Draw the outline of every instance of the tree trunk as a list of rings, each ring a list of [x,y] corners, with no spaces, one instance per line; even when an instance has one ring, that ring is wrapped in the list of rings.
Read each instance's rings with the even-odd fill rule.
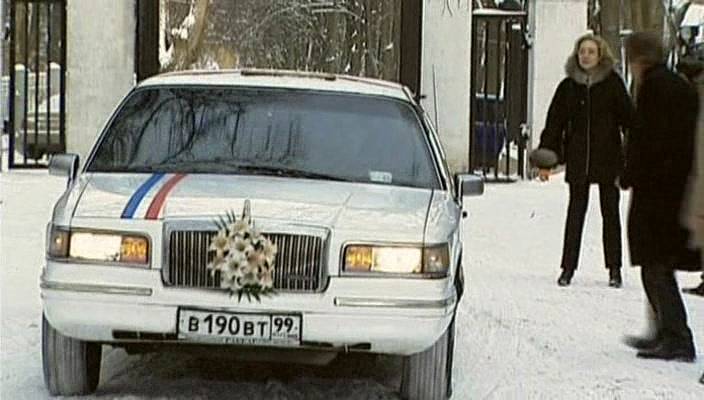
[[[330,12],[325,14],[324,41],[324,49],[322,53],[321,68],[326,71],[335,72],[340,72],[344,66],[342,60],[342,56],[340,38],[344,37],[346,22],[347,19],[337,12]]]
[[[373,17],[376,10],[376,0],[365,0],[365,18],[364,37],[363,41],[364,47],[364,67],[363,76],[378,78],[378,74],[376,66],[376,46],[378,34],[377,25],[377,19]]]
[[[664,11],[660,0],[630,0],[629,2],[631,14],[632,28],[635,31],[649,31],[654,32],[662,36],[663,32]]]
[[[364,16],[363,9],[364,5],[360,5],[359,9],[359,13],[363,18],[353,21],[348,28],[345,43],[342,45],[349,48],[349,69],[348,73],[351,75],[358,75],[361,70],[361,54],[363,50],[361,38],[363,36],[364,28]]]
[[[174,37],[174,55],[175,59],[174,66],[178,69],[187,69],[198,60],[204,36],[209,7],[209,0],[191,0],[191,12],[195,18],[194,24],[189,28],[187,37],[183,39],[177,36]]]
[[[14,6],[15,8],[15,33],[14,37],[15,43],[15,64],[25,64],[26,44],[29,38],[26,36],[28,23],[26,23],[28,19],[27,11],[28,3],[22,3],[16,2]]]
[[[622,26],[621,17],[621,1],[610,1],[601,1],[601,34],[609,45],[614,55],[618,59],[620,59],[621,40],[619,31]]]

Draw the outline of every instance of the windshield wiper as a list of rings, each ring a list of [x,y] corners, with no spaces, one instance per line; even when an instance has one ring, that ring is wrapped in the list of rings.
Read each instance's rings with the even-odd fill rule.
[[[184,172],[195,173],[199,172],[218,173],[236,173],[241,172],[256,175],[261,175],[287,177],[291,177],[348,182],[352,180],[346,178],[320,173],[290,168],[270,166],[246,165],[236,163],[230,160],[210,160],[188,161],[178,161],[174,160],[150,165],[145,165],[129,168],[114,169],[109,172],[127,172],[146,173],[161,172],[165,173],[174,172]]]
[[[348,182],[352,180],[346,178],[320,173],[296,169],[280,167],[270,166],[244,165],[237,165],[238,170],[249,172],[254,174],[258,174],[274,176],[291,177],[314,179]]]
[[[217,160],[173,160],[156,164],[139,166],[132,169],[131,172],[178,172],[197,173],[201,172],[206,173],[231,173],[237,170],[236,166],[228,163]]]

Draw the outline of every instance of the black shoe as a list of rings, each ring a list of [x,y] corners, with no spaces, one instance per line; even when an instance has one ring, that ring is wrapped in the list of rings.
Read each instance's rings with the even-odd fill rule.
[[[701,284],[696,287],[683,289],[683,292],[686,293],[695,295],[702,296],[704,297],[704,280]]]
[[[609,271],[609,286],[612,287],[617,288],[621,288],[622,286],[622,279],[620,271],[620,268],[616,267],[617,268],[610,268]]]
[[[699,381],[701,384],[704,384],[704,375],[703,373]]]
[[[659,346],[660,342],[658,338],[650,337],[643,337],[637,336],[627,335],[622,338],[624,344],[628,346],[637,350],[651,350],[656,348]]]
[[[696,357],[693,346],[685,347],[671,347],[663,345],[660,345],[654,349],[642,350],[637,353],[637,357],[647,359],[656,359],[672,361],[690,362],[694,362]]]
[[[568,269],[563,269],[562,272],[559,277],[557,282],[559,286],[566,286],[570,285],[574,272],[574,270]]]

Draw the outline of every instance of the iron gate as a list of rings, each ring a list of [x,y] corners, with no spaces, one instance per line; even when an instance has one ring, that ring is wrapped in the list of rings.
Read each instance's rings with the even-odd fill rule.
[[[527,110],[528,48],[526,37],[527,14],[522,11],[505,11],[480,9],[473,12],[472,33],[472,54],[470,142],[470,166],[472,171],[482,173],[485,177],[492,175],[495,180],[511,180],[514,176],[525,177],[525,148],[528,137],[526,133]]]
[[[65,152],[65,91],[66,39],[66,0],[11,0],[9,14],[10,26],[9,51],[9,89],[7,93],[9,108],[7,125],[9,137],[8,162],[9,168],[46,168],[49,154]]]

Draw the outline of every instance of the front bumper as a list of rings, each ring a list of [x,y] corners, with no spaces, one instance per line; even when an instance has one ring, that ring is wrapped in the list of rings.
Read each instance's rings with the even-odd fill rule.
[[[222,291],[163,287],[160,270],[96,266],[79,264],[49,262],[42,275],[40,284],[44,313],[53,327],[68,336],[90,341],[109,342],[165,340],[187,343],[195,342],[176,339],[178,309],[184,307],[233,312],[258,313],[296,313],[302,316],[302,345],[323,344],[328,348],[356,348],[360,345],[372,352],[405,355],[416,353],[427,349],[442,335],[451,321],[456,305],[455,288],[446,280],[409,280],[332,277],[326,292],[310,294],[279,293],[258,303],[245,300],[239,302]],[[127,340],[115,332],[133,332],[139,334]]]

